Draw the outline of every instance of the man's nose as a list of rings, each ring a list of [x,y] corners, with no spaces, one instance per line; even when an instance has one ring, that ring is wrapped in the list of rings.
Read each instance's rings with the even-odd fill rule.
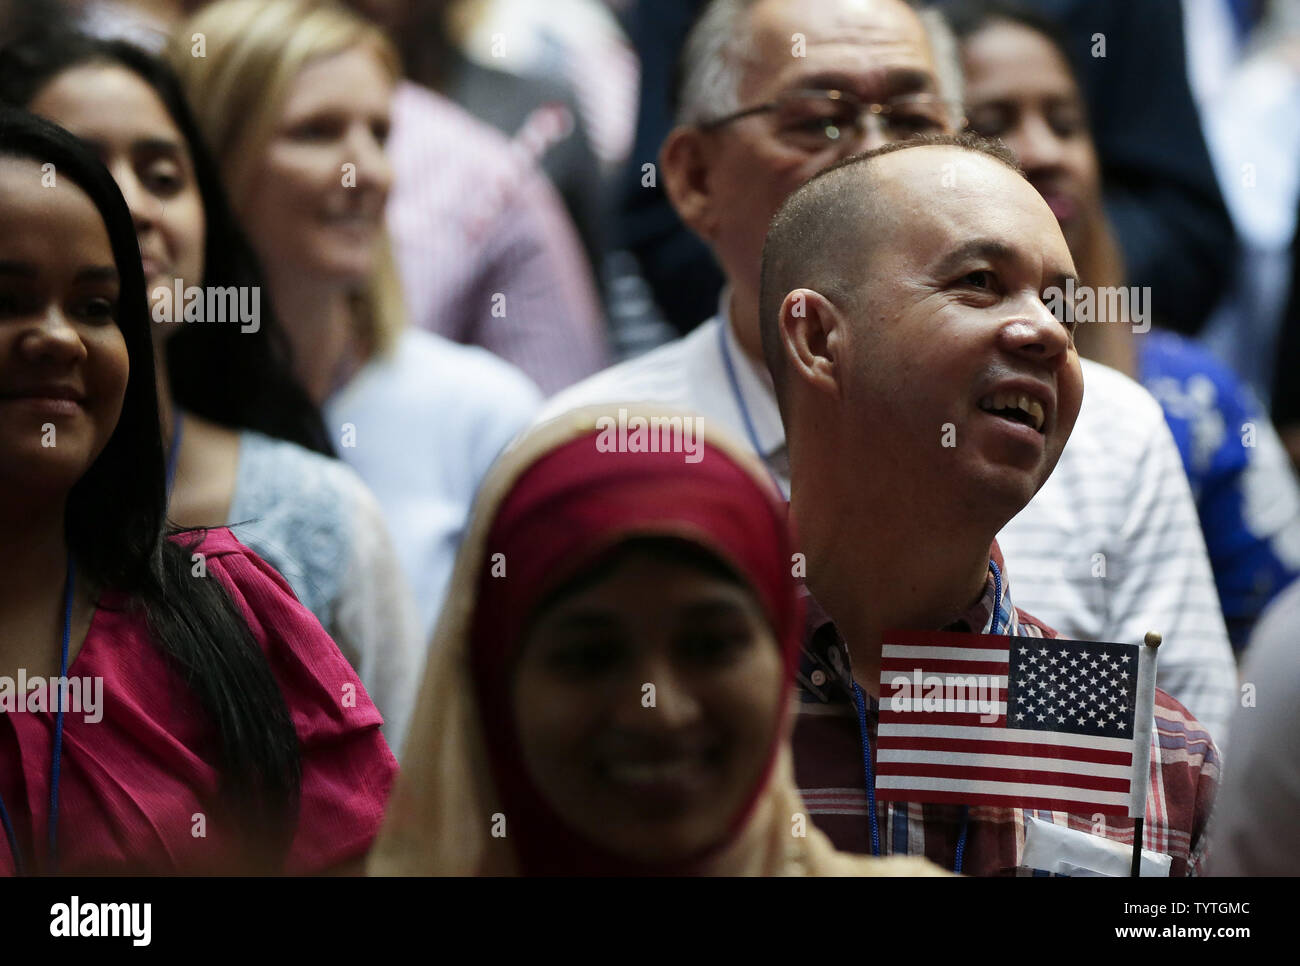
[[[846,155],[862,153],[882,147],[894,140],[888,134],[887,121],[883,115],[864,110],[860,117],[858,125],[853,129],[855,135],[848,140]]]
[[[999,342],[1006,349],[1017,355],[1035,360],[1054,369],[1062,365],[1072,344],[1072,338],[1062,320],[1058,318],[1037,293],[1025,293],[1015,302],[1012,313],[999,329]]]

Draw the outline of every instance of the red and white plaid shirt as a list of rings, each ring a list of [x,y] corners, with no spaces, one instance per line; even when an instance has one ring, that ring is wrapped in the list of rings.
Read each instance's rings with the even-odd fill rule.
[[[813,821],[841,850],[869,855],[871,844],[860,721],[854,700],[848,650],[833,624],[810,597],[803,658],[798,678],[799,695],[798,718],[793,738],[796,780]],[[953,869],[965,813],[967,829],[962,872],[974,876],[1034,874],[1020,867],[1027,816],[1132,845],[1134,824],[1130,818],[1016,808],[876,801],[880,855],[919,855]],[[1219,779],[1219,755],[1208,733],[1179,702],[1157,688],[1155,706],[1155,734],[1142,847],[1172,856],[1170,876],[1200,875],[1206,857],[1206,828]],[[1001,554],[995,541],[990,558],[1002,574],[1002,598],[996,601],[992,565],[983,598],[946,630],[1056,638],[1058,633],[1013,606]],[[876,756],[878,702],[864,694],[866,726],[872,759]]]

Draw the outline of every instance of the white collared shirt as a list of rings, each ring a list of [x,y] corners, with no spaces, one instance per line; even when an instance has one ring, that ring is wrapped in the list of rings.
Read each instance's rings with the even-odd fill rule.
[[[1078,420],[1054,472],[1028,506],[996,537],[1016,585],[1018,605],[1068,638],[1140,644],[1149,629],[1162,633],[1157,685],[1184,704],[1222,747],[1236,695],[1236,670],[1197,513],[1176,446],[1157,401],[1134,380],[1094,361],[1082,360],[1086,391]],[[654,402],[700,413],[757,449],[788,494],[784,432],[769,374],[741,350],[726,320],[726,293],[721,312],[686,336],[592,376],[549,399],[541,415],[542,420],[582,405],[621,402]],[[724,359],[719,329],[725,337],[741,397],[733,390]],[[753,437],[746,428],[745,412],[753,427]]]
[[[741,348],[730,326],[724,324],[726,295],[724,291],[722,313],[701,324],[685,336],[591,376],[548,399],[538,418],[539,422],[583,405],[613,402],[646,402],[667,405],[703,415],[708,420],[715,420],[736,439],[748,442],[770,464],[784,465],[785,436],[770,374]],[[722,340],[741,394],[737,395],[728,376]],[[775,473],[784,493],[789,494],[789,478],[783,467]],[[757,439],[745,427],[747,414]]]

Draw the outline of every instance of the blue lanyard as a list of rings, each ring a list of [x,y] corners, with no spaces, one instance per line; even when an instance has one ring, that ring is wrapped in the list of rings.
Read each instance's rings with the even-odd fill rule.
[[[1002,604],[1002,582],[999,568],[994,560],[990,560],[989,566],[993,573],[995,585],[995,592],[989,633],[994,636],[1003,633],[1005,629],[1000,628],[998,620]]]
[[[173,487],[180,449],[183,436],[183,414],[179,407],[173,407],[173,433],[169,448],[166,467],[166,493],[169,501]]]
[[[767,464],[765,452],[759,441],[747,404],[740,386],[726,338],[726,328],[730,322],[724,317],[720,319],[719,332],[720,352],[731,390],[736,401],[750,443],[769,475],[778,492],[788,497],[781,482]]]
[[[48,841],[49,857],[47,873],[57,873],[58,861],[57,838],[61,757],[64,722],[64,708],[61,700],[57,711],[51,770],[50,805],[48,823]],[[68,671],[72,610],[74,598],[75,566],[69,554],[65,593],[65,609],[61,651],[60,680],[66,680]],[[0,815],[17,874],[26,875],[26,868],[10,816],[0,795]]]
[[[62,745],[65,710],[61,701],[57,710],[51,769],[50,804],[48,826],[48,873],[58,872],[58,847],[57,836]],[[66,679],[68,671],[72,612],[75,582],[75,564],[69,555],[65,591],[65,610],[61,649],[60,679]],[[173,485],[183,433],[183,415],[179,409],[174,409],[173,430],[166,467],[166,488],[169,496]],[[26,875],[26,868],[10,815],[0,795],[0,818],[18,875]]]
[[[865,785],[868,802],[872,856],[880,857],[879,830],[875,799],[874,777],[866,719],[865,697],[857,681],[852,681],[852,688],[855,705],[857,711],[863,754]],[[994,577],[995,592],[990,633],[995,635],[1003,632],[999,620],[1002,598],[1002,584],[999,567],[991,559],[989,565]],[[955,854],[954,872],[961,874],[963,866],[969,819],[969,810],[967,806],[962,806],[961,826]]]
[[[868,803],[872,856],[880,857],[879,832],[874,790],[874,778],[866,720],[865,698],[859,686],[855,680],[852,685],[855,704],[857,710],[863,751],[865,781]],[[962,806],[961,826],[955,855],[954,872],[961,874],[963,865],[965,845],[967,840],[969,811],[967,806]]]

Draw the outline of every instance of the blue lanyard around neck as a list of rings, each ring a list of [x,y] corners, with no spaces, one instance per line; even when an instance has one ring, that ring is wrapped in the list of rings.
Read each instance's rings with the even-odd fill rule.
[[[749,441],[779,493],[788,498],[782,483],[767,463],[766,454],[760,442],[738,379],[727,339],[728,319],[723,315],[718,328],[720,353],[728,379],[729,385],[737,405]]]
[[[51,767],[50,800],[48,823],[48,860],[46,872],[50,874],[57,872],[58,864],[57,838],[62,741],[64,725],[64,702],[60,700],[57,712]],[[65,604],[61,651],[60,681],[66,680],[68,671],[72,612],[74,598],[75,566],[72,558],[69,554],[65,586]],[[13,826],[2,797],[0,797],[0,815],[17,874],[26,875],[26,868]]]
[[[863,752],[865,787],[867,796],[870,828],[871,851],[873,856],[880,857],[880,841],[875,798],[875,782],[866,719],[866,699],[859,685],[853,680],[852,689],[857,713]],[[999,620],[1002,598],[1002,584],[999,567],[991,559],[989,565],[994,577],[994,599],[989,633],[995,635],[1003,633],[1004,629]],[[961,826],[955,854],[954,872],[961,874],[968,831],[969,811],[968,806],[962,806]]]
[[[875,797],[875,784],[866,718],[865,696],[855,680],[852,685],[854,700],[857,711],[863,752],[865,786],[867,794],[871,844],[871,854],[876,857],[880,856],[880,839]],[[965,845],[967,840],[969,811],[967,806],[962,806],[961,826],[955,855],[954,872],[961,874],[963,865]]]
[[[172,416],[173,432],[168,451],[166,467],[166,492],[169,502],[173,487],[183,435],[183,414],[179,407],[174,407]]]

